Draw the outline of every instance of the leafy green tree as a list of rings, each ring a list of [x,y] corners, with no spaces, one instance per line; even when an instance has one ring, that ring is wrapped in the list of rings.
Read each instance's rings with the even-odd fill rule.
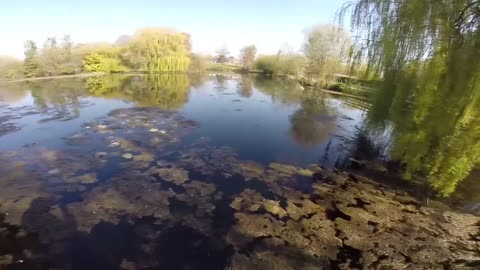
[[[4,56],[0,56],[0,78],[7,79],[14,79],[23,76],[23,65],[22,61],[12,57]]]
[[[373,101],[373,107],[369,114],[370,125],[391,121],[394,126],[394,145],[392,151],[392,157],[406,164],[405,178],[409,178],[416,174],[426,176],[431,185],[442,195],[447,196],[453,192],[458,184],[480,163],[480,133],[479,129],[480,105],[480,85],[479,81],[480,65],[478,58],[480,54],[480,2],[470,0],[446,0],[441,3],[431,0],[359,0],[343,9],[341,16],[352,7],[352,28],[355,32],[360,49],[354,56],[358,61],[367,63],[366,73],[383,74],[383,83]]]
[[[192,72],[202,72],[206,70],[208,64],[208,60],[206,56],[194,53],[193,52],[190,56],[191,62],[190,60],[190,65],[189,70]]]
[[[99,54],[97,53],[86,56],[83,62],[83,70],[87,72],[121,72],[127,69],[123,66],[118,58],[110,57]]]
[[[298,76],[302,74],[304,69],[305,63],[304,57],[300,55],[292,53],[282,53],[281,51],[276,55],[263,55],[259,56],[255,62],[255,68],[261,71],[266,74],[284,76],[290,75],[293,76]]]
[[[240,59],[244,70],[249,71],[253,68],[254,63],[257,50],[255,46],[255,45],[244,46],[240,51]]]
[[[37,56],[37,47],[34,41],[30,40],[28,40],[27,42],[26,40],[24,47],[25,47],[24,56],[25,56],[24,61],[24,72],[26,77],[32,77],[37,76],[37,75],[39,71],[39,66]]]
[[[278,72],[278,57],[275,55],[260,55],[257,59],[255,63],[255,68],[263,72],[263,73],[272,75]]]
[[[139,31],[133,36],[131,41],[128,44],[127,55],[123,57],[129,58],[129,62],[134,68],[150,72],[165,72],[184,71],[188,70],[190,63],[189,36],[183,33],[179,33],[171,30],[158,28],[153,28],[151,29],[144,29]]]

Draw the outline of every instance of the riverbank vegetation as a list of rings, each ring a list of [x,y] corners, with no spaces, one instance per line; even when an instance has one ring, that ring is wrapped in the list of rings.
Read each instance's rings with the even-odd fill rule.
[[[480,162],[480,85],[479,81],[480,65],[478,58],[480,54],[480,5],[479,1],[463,0],[449,0],[440,5],[435,1],[408,1],[360,0],[344,8],[341,18],[347,12],[351,12],[352,29],[356,35],[355,43],[358,49],[353,57],[355,63],[367,63],[366,76],[381,76],[380,89],[373,98],[373,108],[369,112],[370,130],[380,121],[391,121],[395,127],[395,141],[392,151],[392,157],[405,165],[404,177],[408,179],[418,175],[426,176],[433,187],[445,197],[453,192],[460,181],[466,178]]]

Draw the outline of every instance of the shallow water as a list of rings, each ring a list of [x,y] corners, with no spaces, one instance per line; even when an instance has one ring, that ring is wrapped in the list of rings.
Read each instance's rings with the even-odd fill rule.
[[[233,147],[241,159],[253,160],[266,164],[273,162],[282,162],[300,165],[319,163],[329,166],[341,161],[348,153],[348,141],[354,139],[356,128],[363,120],[364,110],[349,105],[349,101],[337,97],[317,94],[309,99],[321,99],[313,104],[309,104],[310,100],[305,100],[300,89],[293,83],[257,78],[257,80],[227,77],[218,78],[214,76],[204,79],[201,85],[188,85],[189,79],[183,75],[174,75],[177,79],[149,79],[138,77],[126,78],[120,77],[116,80],[124,80],[123,86],[115,86],[105,92],[90,88],[88,82],[82,85],[82,80],[64,80],[38,83],[33,89],[30,85],[16,86],[4,85],[0,97],[3,101],[4,107],[0,109],[2,114],[16,119],[7,120],[2,125],[13,124],[17,129],[1,137],[0,150],[14,149],[32,143],[59,148],[65,147],[62,138],[78,130],[82,123],[89,122],[106,114],[113,109],[141,106],[154,106],[158,108],[177,111],[187,118],[197,122],[200,126],[187,139],[191,141],[203,137],[208,138],[213,145]],[[128,86],[141,79],[146,91],[128,93]],[[170,88],[166,91],[179,91],[178,95],[161,100],[161,88]],[[71,88],[75,88],[75,92],[70,92]]]
[[[406,193],[356,175],[335,170],[346,166],[350,157],[387,159],[390,145],[389,128],[373,137],[363,136],[361,131],[370,105],[364,101],[340,98],[312,90],[302,90],[296,83],[259,77],[229,76],[190,77],[186,75],[159,75],[155,76],[109,76],[80,79],[57,80],[0,86],[0,214],[0,258],[17,269],[262,269],[345,269],[414,264],[430,268],[432,248],[440,258],[465,258],[461,263],[468,264],[473,251],[466,246],[476,244],[470,233],[478,228],[477,219],[446,213],[443,220],[432,219],[429,213],[436,211],[424,206]],[[454,253],[441,242],[461,238],[463,245]],[[389,261],[376,251],[380,246],[391,252]],[[454,232],[460,221],[465,229],[463,234]],[[381,150],[370,146],[372,137]],[[437,239],[441,227],[445,238]]]

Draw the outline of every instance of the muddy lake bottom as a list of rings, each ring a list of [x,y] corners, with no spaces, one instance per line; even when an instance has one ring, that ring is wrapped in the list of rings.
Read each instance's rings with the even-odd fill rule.
[[[348,159],[349,135],[361,121],[362,110],[348,105],[346,101],[329,98],[323,101],[324,107],[312,116],[306,105],[290,101],[290,92],[282,92],[280,86],[264,89],[266,82],[256,82],[249,88],[243,80],[210,80],[199,86],[190,86],[184,97],[178,92],[179,78],[168,78],[166,83],[175,82],[177,96],[182,99],[180,108],[173,109],[178,100],[157,100],[162,106],[138,103],[166,96],[134,97],[121,96],[118,92],[96,96],[71,82],[77,92],[58,86],[42,85],[40,93],[25,89],[26,96],[16,97],[9,91],[0,108],[0,269],[324,269],[480,269],[480,217],[454,210],[440,202],[419,200],[405,189],[365,177],[361,171],[344,171],[335,166]],[[49,88],[66,90],[49,93]],[[43,107],[38,97],[43,97]]]

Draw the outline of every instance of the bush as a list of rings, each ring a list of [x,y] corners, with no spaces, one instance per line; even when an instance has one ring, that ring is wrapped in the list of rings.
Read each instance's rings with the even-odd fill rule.
[[[278,73],[279,69],[279,61],[278,56],[274,55],[261,55],[263,56],[259,56],[255,62],[255,67],[256,69],[261,71],[266,74],[270,74],[270,75]]]
[[[86,72],[121,72],[126,71],[126,68],[122,65],[120,60],[117,58],[110,57],[98,54],[99,53],[94,53],[86,56],[83,62],[83,70]]]
[[[305,60],[302,56],[294,54],[279,54],[277,55],[265,55],[258,57],[255,63],[255,68],[261,71],[266,74],[284,76],[289,75],[298,76],[302,74],[305,66]]]

